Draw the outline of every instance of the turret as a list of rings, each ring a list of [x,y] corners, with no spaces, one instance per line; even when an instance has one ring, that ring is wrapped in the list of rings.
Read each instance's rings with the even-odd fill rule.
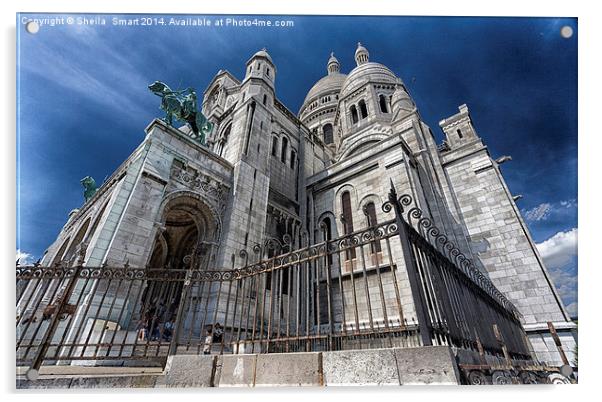
[[[459,113],[440,121],[439,124],[446,136],[446,142],[451,149],[457,148],[463,145],[478,139],[478,137],[472,123],[467,105],[465,104],[459,106]]]
[[[247,67],[244,81],[246,82],[250,79],[260,79],[266,82],[273,90],[275,82],[276,72],[276,68],[271,57],[265,48],[257,52],[247,61],[246,65]]]

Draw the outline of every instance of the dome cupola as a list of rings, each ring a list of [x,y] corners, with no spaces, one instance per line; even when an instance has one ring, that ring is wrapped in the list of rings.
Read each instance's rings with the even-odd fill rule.
[[[327,64],[327,70],[329,75],[340,72],[340,64],[337,58],[335,57],[333,52],[331,52],[330,57]]]
[[[369,53],[367,49],[360,43],[362,42],[358,42],[358,46],[355,53],[355,58],[357,66],[359,66],[369,61]]]

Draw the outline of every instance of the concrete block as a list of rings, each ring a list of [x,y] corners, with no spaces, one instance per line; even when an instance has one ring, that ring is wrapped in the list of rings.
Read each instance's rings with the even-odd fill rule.
[[[257,355],[244,355],[224,355],[219,357],[217,362],[216,379],[216,384],[220,387],[250,387],[254,386],[256,365],[257,361]]]
[[[211,355],[176,355],[169,358],[167,364],[165,378],[157,382],[157,385],[168,387],[210,387],[214,386],[214,380],[215,368],[217,356]]]
[[[322,386],[322,376],[320,364],[320,353],[315,352],[313,353],[264,354],[257,355],[255,386]]]
[[[401,348],[395,349],[395,353],[399,375],[401,385],[413,385],[417,384],[426,385],[455,385],[460,384],[460,378],[454,357],[450,348],[446,346],[429,346],[431,347],[408,348]]]
[[[399,377],[395,357],[394,349],[374,349],[372,350],[362,350],[327,352],[323,352],[323,371],[324,385],[329,386],[381,385],[400,385]]]

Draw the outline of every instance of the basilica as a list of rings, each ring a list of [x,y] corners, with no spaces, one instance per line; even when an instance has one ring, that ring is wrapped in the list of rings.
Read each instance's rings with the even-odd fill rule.
[[[202,269],[223,270],[241,265],[241,252],[272,238],[291,250],[338,238],[391,218],[382,208],[392,182],[399,193],[410,194],[416,204],[477,267],[518,308],[534,354],[541,361],[559,365],[563,364],[548,325],[552,323],[565,351],[570,354],[576,342],[575,326],[567,313],[501,172],[500,165],[511,158],[491,154],[476,130],[467,105],[460,105],[456,113],[440,120],[437,128],[431,128],[423,119],[403,80],[386,66],[370,59],[369,50],[359,42],[354,55],[356,67],[345,73],[333,53],[325,62],[325,75],[310,88],[298,113],[293,112],[277,98],[277,63],[264,48],[248,58],[243,79],[225,70],[218,71],[199,98],[199,105],[212,126],[204,144],[191,137],[191,126],[174,127],[157,118],[147,126],[145,139],[84,205],[73,211],[53,244],[47,249],[41,265],[51,266],[64,262],[88,266],[119,265],[181,268],[192,254]],[[401,274],[399,299],[405,315],[412,316],[414,309],[410,290]],[[367,269],[384,254],[398,260],[401,249],[384,250],[375,242]],[[341,264],[342,275],[355,276],[353,261],[361,257],[350,250]],[[445,140],[438,144],[433,130],[442,130]]]

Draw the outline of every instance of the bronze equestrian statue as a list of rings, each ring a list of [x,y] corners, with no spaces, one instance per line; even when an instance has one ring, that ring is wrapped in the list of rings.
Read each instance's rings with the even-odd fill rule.
[[[156,81],[148,86],[149,90],[162,99],[160,108],[165,111],[166,115],[163,119],[167,124],[172,125],[174,117],[178,120],[186,122],[190,126],[192,133],[190,137],[204,146],[206,135],[210,133],[213,127],[213,123],[209,122],[205,116],[197,108],[197,98],[195,90],[190,87],[184,90],[176,91],[172,91],[169,86],[160,81]]]

